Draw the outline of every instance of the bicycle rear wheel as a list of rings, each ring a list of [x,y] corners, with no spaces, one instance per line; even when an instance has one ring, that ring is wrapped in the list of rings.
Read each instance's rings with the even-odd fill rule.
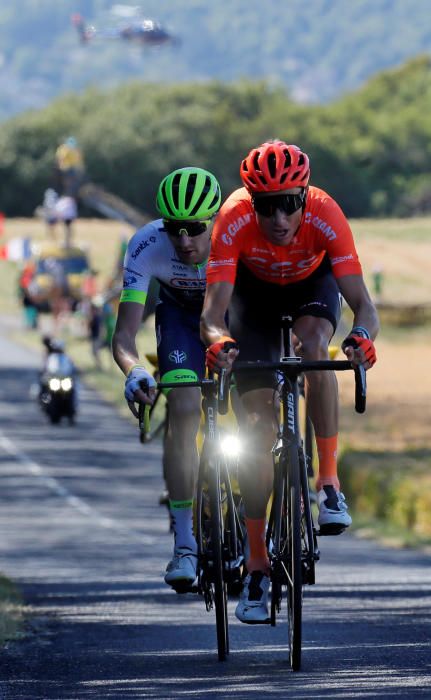
[[[216,619],[218,657],[220,661],[226,660],[229,650],[227,607],[227,588],[224,577],[224,555],[223,551],[224,533],[224,526],[222,512],[222,499],[220,483],[220,464],[217,457],[208,463],[208,491],[210,507],[210,522],[211,532],[210,539],[212,554],[212,576],[214,588],[214,600]]]
[[[287,468],[287,497],[286,501],[287,511],[287,531],[286,554],[287,584],[287,607],[289,631],[289,652],[290,664],[293,671],[299,670],[301,665],[302,623],[302,569],[301,524],[301,504],[300,467],[297,450],[293,445],[289,450]]]

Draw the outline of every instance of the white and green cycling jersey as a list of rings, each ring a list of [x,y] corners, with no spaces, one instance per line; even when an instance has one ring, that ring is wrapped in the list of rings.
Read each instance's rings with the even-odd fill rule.
[[[198,310],[202,307],[206,284],[206,262],[198,265],[188,265],[180,261],[166,232],[163,228],[163,222],[161,218],[147,224],[136,232],[129,242],[124,262],[123,290],[121,295],[120,302],[128,301],[145,304],[151,279],[155,278],[160,284],[161,296],[169,299],[184,307]]]

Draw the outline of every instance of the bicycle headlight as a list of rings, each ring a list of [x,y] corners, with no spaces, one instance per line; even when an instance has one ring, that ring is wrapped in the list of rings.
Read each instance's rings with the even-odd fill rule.
[[[238,435],[228,434],[222,437],[220,442],[221,450],[226,457],[234,458],[238,457],[241,451],[241,443]]]

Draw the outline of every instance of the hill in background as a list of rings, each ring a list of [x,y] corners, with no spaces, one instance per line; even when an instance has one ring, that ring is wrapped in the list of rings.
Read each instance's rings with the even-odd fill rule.
[[[92,83],[106,88],[133,78],[149,82],[176,83],[214,79],[229,82],[243,78],[264,79],[271,84],[283,85],[294,99],[303,102],[325,102],[357,87],[373,74],[383,69],[394,66],[419,53],[429,52],[431,44],[431,16],[429,0],[356,0],[348,4],[343,0],[309,0],[306,4],[289,0],[234,0],[211,3],[201,0],[146,0],[140,3],[145,14],[164,22],[181,40],[181,45],[145,49],[118,41],[97,42],[81,46],[70,22],[71,13],[79,12],[98,28],[115,25],[108,11],[113,2],[108,0],[20,0],[15,3],[1,3],[0,12],[0,119],[26,109],[42,107],[55,97],[66,92],[79,91]]]

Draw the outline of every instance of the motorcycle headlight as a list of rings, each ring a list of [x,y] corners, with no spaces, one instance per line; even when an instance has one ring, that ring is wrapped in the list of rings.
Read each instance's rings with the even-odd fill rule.
[[[241,444],[240,440],[237,435],[229,434],[223,436],[220,442],[221,449],[223,453],[226,457],[233,458],[238,457],[241,451]]]
[[[57,378],[51,378],[49,381],[49,387],[51,391],[56,392],[60,390],[61,386],[61,381]]]
[[[61,389],[64,391],[70,391],[72,388],[72,382],[71,378],[68,377],[61,380]]]

